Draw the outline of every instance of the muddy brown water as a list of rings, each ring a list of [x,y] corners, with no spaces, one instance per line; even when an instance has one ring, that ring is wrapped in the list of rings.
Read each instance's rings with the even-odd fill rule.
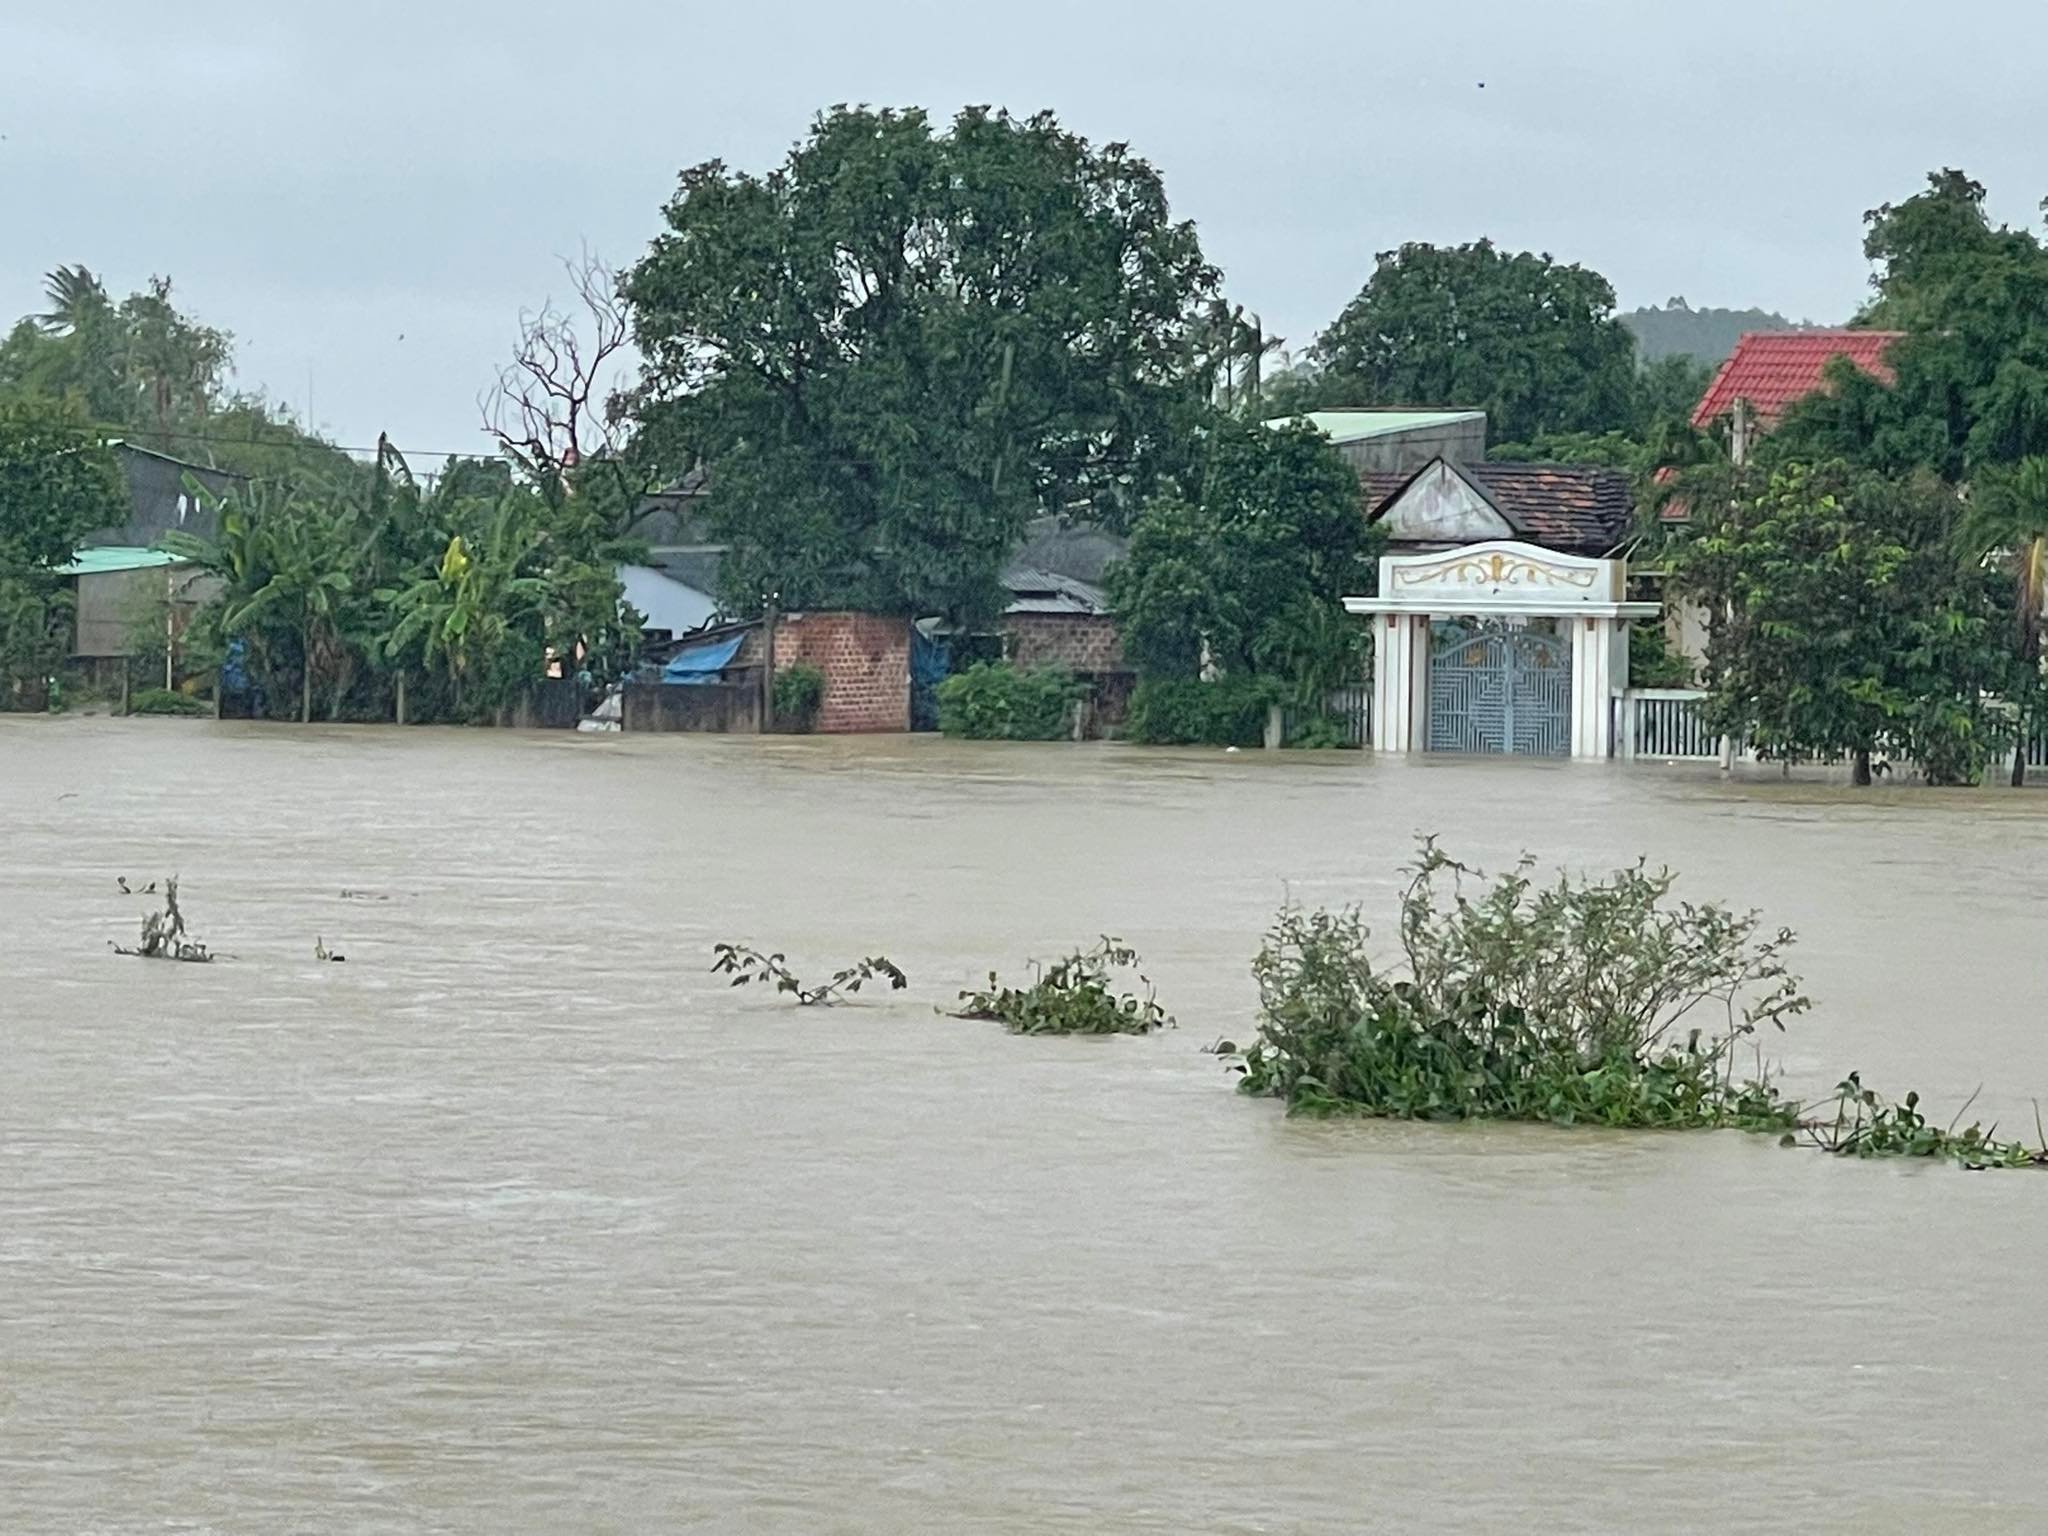
[[[1250,954],[1282,896],[1387,910],[1413,832],[1435,830],[1461,856],[1603,865],[1645,854],[1684,870],[1689,893],[1753,904],[1801,931],[1800,961],[1819,1005],[1781,1050],[1796,1085],[1822,1089],[1850,1066],[1951,1109],[1983,1081],[1979,1110],[2031,1131],[2030,1095],[2048,1095],[2048,796],[1724,782],[1711,772],[852,740],[587,737],[0,717],[0,1524],[7,1531],[661,1532],[2041,1531],[2048,1528],[2047,1176],[1842,1164],[1752,1138],[1298,1123],[1235,1094],[1199,1045],[1247,1030]],[[1023,1041],[931,1010],[982,973],[1108,930],[1139,945],[1183,1027],[1155,1040]],[[728,936],[775,945],[806,971],[879,950],[909,969],[913,992],[857,1010],[802,1014],[707,976],[709,946]],[[193,928],[234,960],[205,968],[115,958],[141,911],[113,882],[179,871]]]

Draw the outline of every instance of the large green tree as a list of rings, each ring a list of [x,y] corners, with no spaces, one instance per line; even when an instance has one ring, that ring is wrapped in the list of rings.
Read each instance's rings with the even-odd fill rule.
[[[1052,118],[970,108],[939,132],[922,113],[840,108],[825,114],[779,167],[757,175],[712,162],[687,171],[665,213],[668,227],[624,283],[648,375],[633,405],[642,434],[677,470],[701,459],[711,467],[710,521],[732,550],[725,567],[729,599],[748,609],[772,591],[787,605],[846,604],[977,619],[999,604],[998,574],[1030,515],[1053,509],[1124,527],[1185,443],[1201,394],[1194,361],[1194,319],[1217,284],[1190,224],[1173,219],[1158,172],[1122,144],[1091,146]]]
[[[1883,205],[1866,215],[1865,255],[1874,263],[1874,298],[1860,322],[1908,333],[1888,354],[1897,382],[1889,387],[1842,362],[1833,369],[1830,388],[1793,407],[1778,431],[1777,452],[1792,458],[1842,457],[1893,474],[1922,466],[1955,481],[1988,466],[2048,452],[2048,248],[2033,232],[1992,225],[1985,211],[1985,188],[1958,170],[1931,173],[1926,190],[1900,203]]]
[[[0,689],[9,701],[41,694],[41,684],[69,652],[68,595],[56,570],[71,559],[80,538],[93,528],[123,519],[123,488],[112,461],[78,408],[65,403],[0,394]]]
[[[1485,240],[1458,247],[1410,244],[1380,255],[1373,276],[1316,344],[1325,400],[1356,405],[1467,406],[1487,410],[1490,433],[1496,440],[1525,441],[1554,433],[1601,432],[1630,425],[1635,387],[1634,339],[1614,316],[1615,290],[1598,272],[1533,253],[1507,253]]]
[[[1696,499],[1687,529],[1667,554],[1672,589],[1699,601],[1709,616],[1705,712],[1716,729],[1745,738],[1770,757],[1847,757],[1858,783],[1870,783],[1872,756],[1889,752],[1916,762],[1934,783],[1973,782],[2010,732],[2009,717],[1987,700],[2013,694],[2017,671],[2008,637],[2009,591],[2000,572],[1953,557],[1959,503],[1953,490],[1930,476],[1890,479],[1840,466],[1785,465],[1725,498]]]
[[[1273,676],[1316,703],[1328,688],[1357,675],[1361,629],[1341,613],[1340,598],[1370,590],[1379,535],[1366,521],[1357,478],[1320,432],[1303,424],[1275,428],[1224,418],[1206,436],[1197,496],[1163,494],[1150,502],[1134,530],[1128,557],[1110,570],[1110,590],[1128,655],[1141,671],[1155,677],[1194,677],[1205,663],[1225,676]]]

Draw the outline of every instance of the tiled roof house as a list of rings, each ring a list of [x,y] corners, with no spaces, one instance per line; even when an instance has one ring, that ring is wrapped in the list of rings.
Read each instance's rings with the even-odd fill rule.
[[[1790,405],[1823,386],[1826,367],[1836,357],[1846,357],[1860,370],[1889,385],[1895,377],[1886,356],[1903,333],[1877,330],[1837,329],[1829,330],[1746,333],[1714,377],[1691,419],[1699,429],[1734,411],[1738,401],[1747,401],[1755,429],[1766,432],[1776,425]]]

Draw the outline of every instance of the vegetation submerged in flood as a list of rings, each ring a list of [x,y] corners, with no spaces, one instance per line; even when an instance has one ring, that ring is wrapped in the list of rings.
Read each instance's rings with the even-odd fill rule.
[[[714,946],[715,958],[712,973],[730,975],[733,987],[757,984],[773,986],[778,993],[794,997],[799,1006],[822,1006],[842,1003],[871,981],[885,981],[890,990],[902,990],[909,984],[906,974],[885,956],[868,957],[834,973],[828,981],[817,986],[806,985],[790,970],[782,953],[765,954],[745,945],[721,943]]]
[[[1762,934],[1757,918],[1716,905],[1668,902],[1675,877],[1636,865],[1599,880],[1564,878],[1541,888],[1530,879],[1530,860],[1490,882],[1425,840],[1400,903],[1401,968],[1382,967],[1368,953],[1369,931],[1357,911],[1282,911],[1253,967],[1262,999],[1257,1041],[1240,1054],[1244,1091],[1282,1098],[1294,1112],[1443,1120],[1483,1118],[1643,1129],[1735,1128],[1782,1132],[1785,1145],[1805,1143],[1838,1155],[1943,1158],[1971,1168],[2048,1165],[2048,1148],[1995,1140],[1996,1127],[1936,1128],[1920,1114],[1917,1093],[1893,1104],[1852,1074],[1840,1086],[1832,1118],[1810,1116],[1779,1091],[1757,1037],[1811,1006],[1784,961],[1791,933]],[[1718,1021],[1705,1027],[1688,1023],[1703,1008]]]
[[[1262,998],[1258,1038],[1243,1054],[1244,1089],[1283,1098],[1296,1111],[1432,1119],[1496,1118],[1624,1127],[1787,1129],[1797,1122],[1797,1106],[1777,1095],[1759,1049],[1751,1076],[1738,1076],[1738,1056],[1755,1035],[1810,1006],[1782,961],[1790,933],[1759,937],[1757,918],[1712,905],[1665,905],[1674,877],[1637,866],[1598,881],[1564,879],[1544,888],[1533,884],[1528,859],[1472,897],[1465,882],[1484,878],[1425,841],[1401,900],[1400,934],[1406,973],[1377,965],[1368,950],[1369,931],[1357,910],[1281,912],[1253,968]],[[1696,1008],[1722,1004],[1726,1021],[1716,1029],[1684,1028]]]
[[[178,876],[166,877],[163,886],[164,911],[147,913],[142,920],[137,947],[112,946],[116,953],[124,956],[207,964],[216,958],[206,945],[186,936],[185,921],[178,902]],[[142,892],[131,892],[124,879],[116,878],[123,894],[152,894],[156,889],[154,882]]]
[[[1020,989],[1001,985],[997,974],[991,971],[986,990],[962,992],[956,1017],[1001,1022],[1010,1033],[1030,1035],[1085,1035],[1146,1034],[1173,1026],[1174,1021],[1158,1003],[1150,980],[1137,970],[1139,956],[1119,939],[1104,936],[1095,947],[1071,953],[1040,972],[1031,984]],[[1142,992],[1117,993],[1114,971],[1130,970]]]

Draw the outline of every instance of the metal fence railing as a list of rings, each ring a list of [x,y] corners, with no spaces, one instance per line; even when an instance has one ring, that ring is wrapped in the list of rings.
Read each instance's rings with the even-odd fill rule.
[[[1718,759],[1722,753],[1721,737],[1704,723],[1699,706],[1706,695],[1702,690],[1676,689],[1645,689],[1625,691],[1618,702],[1617,754],[1625,760],[1648,759]]]

